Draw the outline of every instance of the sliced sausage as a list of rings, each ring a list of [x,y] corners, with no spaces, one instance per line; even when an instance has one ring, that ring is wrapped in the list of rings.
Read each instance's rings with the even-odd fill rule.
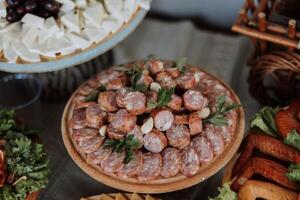
[[[188,146],[181,150],[180,151],[181,165],[180,170],[183,175],[187,176],[191,176],[195,175],[198,171],[200,167],[200,162],[197,153],[191,146]]]
[[[174,115],[174,124],[189,124],[189,116],[187,115]]]
[[[101,85],[106,85],[108,82],[117,78],[121,75],[121,72],[111,69],[107,69],[109,70],[105,70],[100,73],[96,76],[96,78],[100,84]]]
[[[88,154],[93,152],[97,150],[102,144],[104,140],[104,137],[99,136],[95,136],[95,137],[87,139],[87,140],[80,141],[78,142],[78,146],[79,152],[80,150],[83,154],[84,153]]]
[[[149,69],[150,73],[154,75],[155,74],[164,70],[164,63],[162,61],[156,60],[150,60],[152,61],[148,61],[146,64],[146,67]]]
[[[158,153],[154,153],[148,152],[150,153],[143,154],[143,164],[142,169],[138,175],[138,179],[141,181],[146,181],[155,179],[159,176],[161,172],[162,160],[161,155]]]
[[[156,110],[152,112],[152,115],[154,120],[154,124],[155,128],[159,130],[160,131],[165,131],[172,127],[174,121],[174,117],[171,111],[164,109],[159,109],[161,110]]]
[[[181,88],[185,90],[187,90],[192,89],[195,85],[196,81],[195,83],[195,78],[193,73],[189,72],[185,73],[184,73],[179,76],[176,80],[177,85]]]
[[[176,82],[168,73],[163,71],[163,72],[158,73],[155,78],[155,80],[159,83],[161,87],[166,88],[170,88],[168,89],[176,87]]]
[[[85,108],[81,108],[79,109],[75,109],[73,112],[72,119],[70,121],[70,125],[72,129],[80,129],[85,127],[86,119]]]
[[[119,90],[116,92],[116,101],[117,105],[121,108],[124,108],[125,107],[124,102],[124,100],[127,94],[129,93],[128,88],[123,88]]]
[[[133,138],[137,140],[139,143],[140,144],[138,148],[141,148],[143,145],[143,134],[140,129],[140,127],[136,125],[134,129],[129,132],[128,131],[127,138],[129,135],[133,135]]]
[[[203,108],[208,104],[208,102],[207,98],[202,95],[201,92],[194,90],[189,90],[185,92],[183,96],[183,100],[185,108],[191,111],[201,110]]]
[[[72,102],[74,104],[74,108],[77,109],[84,107],[87,107],[85,106],[81,106],[81,104],[86,103],[88,103],[84,101],[86,97],[86,96],[78,94],[76,94],[73,99]]]
[[[193,149],[195,149],[198,155],[200,163],[206,163],[212,160],[214,156],[213,150],[211,145],[210,143],[205,137],[201,136],[197,136],[192,139],[191,145]]]
[[[171,128],[166,131],[166,135],[168,139],[169,145],[170,145],[177,148],[181,149],[187,146],[190,142],[190,135],[189,130],[186,125],[180,125],[174,124]]]
[[[146,105],[146,96],[142,93],[137,91],[135,92],[129,92],[126,96],[124,100],[124,105],[128,112],[134,115],[138,115],[143,113],[144,111],[145,113]]]
[[[211,144],[215,155],[219,155],[223,152],[224,148],[224,142],[222,136],[217,133],[212,125],[206,125],[203,130],[202,135],[206,137],[206,138],[210,143]]]
[[[116,102],[116,93],[113,91],[104,91],[106,92],[101,92],[98,97],[98,102],[100,106],[101,110],[109,112],[113,112],[118,110],[118,106]]]
[[[90,102],[83,101],[79,101],[81,102],[77,102],[75,105],[75,109],[86,108],[91,105],[93,105],[97,103],[95,102],[88,101]]]
[[[172,177],[178,174],[180,170],[180,160],[179,151],[175,148],[167,148],[163,150],[161,154],[162,158],[162,165],[161,176],[167,178]]]
[[[101,110],[99,104],[94,103],[96,104],[91,104],[87,107],[86,112],[86,125],[90,127],[99,129],[104,123],[107,117],[107,113]]]
[[[119,109],[115,114],[111,122],[111,125],[117,130],[121,132],[129,132],[134,128],[135,128],[136,123],[137,119],[136,116],[132,115],[133,114],[128,113],[126,109]]]
[[[117,172],[118,176],[126,178],[128,177],[132,177],[138,174],[139,174],[142,169],[143,163],[143,156],[142,152],[138,151],[135,151],[133,157],[130,161],[129,163],[123,165],[123,167]]]
[[[157,96],[158,98],[157,93],[158,92],[152,91],[154,90],[150,90],[145,93],[146,94],[146,98],[147,104],[148,105],[149,102],[153,102],[151,103],[157,102]],[[145,111],[147,113],[149,113],[153,110],[155,109],[147,106]]]
[[[228,126],[222,126],[220,127],[214,127],[215,131],[216,132],[220,135],[221,135],[225,143],[226,143],[230,142],[232,137],[231,132],[231,131]]]
[[[142,84],[147,86],[148,88],[150,85],[153,81],[153,80],[151,76],[146,74],[142,74],[142,75],[138,81],[137,80],[137,84]]]
[[[167,145],[167,140],[164,134],[161,132],[157,130],[153,129],[151,132],[144,135],[144,140],[143,138],[144,143],[144,147],[149,151],[155,153],[161,152]]]
[[[166,68],[165,71],[173,78],[177,78],[180,74],[180,73],[179,69],[175,67],[170,67],[172,68]]]
[[[175,111],[179,111],[182,105],[182,101],[183,101],[181,97],[175,94],[172,94],[171,99],[172,100],[168,103],[168,107]]]
[[[203,129],[202,128],[202,120],[198,112],[194,112],[189,115],[189,125],[190,133],[191,135],[195,135],[201,133]]]
[[[87,84],[93,88],[99,88],[101,86],[99,81],[97,79],[95,75],[94,77],[90,78],[87,82]]]
[[[117,140],[123,139],[125,136],[126,135],[125,132],[121,132],[117,130],[110,124],[109,126],[108,124],[107,130],[107,134],[109,138]]]
[[[84,85],[79,88],[78,94],[79,93],[81,95],[87,96],[88,95],[92,92],[95,91],[95,88],[94,88],[87,84]]]
[[[121,75],[114,79],[109,81],[106,85],[106,89],[109,90],[118,90],[123,88],[127,86],[128,82],[128,78],[125,74],[121,74]]]
[[[91,164],[98,165],[110,156],[112,152],[112,148],[106,148],[105,145],[103,145],[95,151],[91,153],[87,154],[87,162]]]
[[[101,162],[101,166],[104,172],[111,174],[111,173],[115,173],[121,169],[123,167],[124,163],[125,156],[125,152],[123,151],[119,153],[115,151],[111,155]]]
[[[83,128],[79,129],[74,129],[73,131],[73,135],[72,133],[73,138],[77,141],[82,141],[87,140],[91,138],[93,138],[98,135],[99,135],[99,131],[97,129],[91,128]]]

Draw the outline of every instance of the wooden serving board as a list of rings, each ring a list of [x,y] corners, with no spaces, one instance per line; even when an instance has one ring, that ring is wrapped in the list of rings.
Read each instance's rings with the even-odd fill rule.
[[[76,147],[71,138],[72,129],[67,126],[72,116],[74,106],[72,102],[79,89],[78,88],[71,97],[65,107],[62,118],[62,123],[61,127],[63,140],[66,148],[68,152],[74,161],[83,171],[96,180],[111,187],[121,190],[130,192],[154,194],[155,193],[163,193],[175,191],[187,188],[204,181],[215,174],[229,162],[238,149],[240,145],[244,135],[245,121],[243,108],[241,107],[237,109],[238,117],[235,131],[231,140],[226,146],[222,154],[216,157],[210,162],[201,166],[199,172],[195,175],[191,177],[188,177],[181,175],[169,178],[162,178],[150,181],[143,182],[133,178],[122,178],[115,175],[108,175],[102,172],[101,168],[87,163],[85,159],[85,155],[79,153],[76,149]],[[237,103],[241,104],[240,100],[231,88],[221,80],[201,69],[201,70],[217,80],[231,92],[233,100]]]

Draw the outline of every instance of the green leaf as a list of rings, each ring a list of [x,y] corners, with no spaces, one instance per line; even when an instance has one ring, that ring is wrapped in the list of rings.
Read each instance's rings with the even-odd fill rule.
[[[228,105],[226,103],[226,96],[224,95],[217,97],[217,111],[214,113],[210,114],[207,118],[203,120],[203,123],[209,123],[219,127],[228,125],[228,121],[226,118],[225,114],[231,111],[240,107],[242,105],[235,104],[237,103],[232,103]]]
[[[106,87],[102,85],[100,87],[95,90],[91,92],[90,93],[89,95],[84,98],[84,102],[86,102],[97,101],[99,93],[105,91],[106,91]]]
[[[158,92],[157,99],[157,103],[156,107],[162,107],[167,106],[167,105],[172,99],[172,94],[174,94],[175,90],[175,88],[165,89],[166,88],[161,88]]]
[[[261,109],[261,110],[257,112],[251,120],[250,123],[250,127],[253,128],[257,128],[261,130],[267,134],[272,136],[274,137],[278,137],[277,132],[278,132],[277,129],[275,121],[275,116],[279,109],[280,108],[274,108],[266,106]]]
[[[285,143],[289,145],[292,146],[298,150],[300,151],[300,136],[295,129],[293,130],[292,130],[284,140],[284,144]]]
[[[236,194],[235,192],[231,190],[229,183],[225,183],[222,188],[218,187],[219,195],[217,197],[213,198],[209,198],[209,200],[238,200],[237,192]]]
[[[286,174],[286,175],[290,181],[295,181],[300,182],[300,164],[293,164],[289,166],[288,171]]]
[[[183,73],[186,72],[187,68],[186,67],[187,59],[188,58],[184,57],[180,59],[175,63],[175,67],[178,68],[179,71]]]
[[[147,107],[148,109],[152,109],[156,108],[157,104],[157,103],[152,101],[148,101],[147,103]]]

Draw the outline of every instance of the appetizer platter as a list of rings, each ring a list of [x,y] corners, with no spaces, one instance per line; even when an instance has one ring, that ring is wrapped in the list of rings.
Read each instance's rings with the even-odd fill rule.
[[[223,180],[224,187],[220,189],[221,193],[216,199],[223,199],[254,200],[258,198],[272,200],[297,200],[300,198],[299,194],[300,190],[300,137],[299,133],[300,121],[300,100],[295,100],[289,106],[282,108],[278,108],[264,107],[254,116],[250,123],[251,129],[244,141],[240,153],[235,156],[225,169]]]
[[[0,111],[0,199],[7,200],[12,200],[16,199],[21,200],[36,200],[38,196],[39,191],[45,188],[48,184],[49,168],[49,159],[44,150],[43,145],[36,142],[36,138],[34,135],[40,130],[30,129],[28,128],[17,121],[13,110],[1,110]]]
[[[150,8],[150,0],[106,0],[102,1],[92,0],[49,0],[45,1],[35,0],[26,1],[22,0],[0,0],[0,69],[5,71],[14,72],[43,72],[56,70],[82,63],[87,61],[107,51],[121,41],[134,30]]]
[[[148,193],[160,193],[178,190],[189,187],[205,180],[223,167],[233,156],[242,140],[244,131],[244,114],[238,98],[228,86],[218,79],[197,67],[186,64],[184,58],[177,62],[160,60],[156,58],[149,58],[140,61],[118,66],[114,66],[98,74],[80,86],[67,103],[62,119],[62,134],[65,145],[69,153],[78,166],[93,178],[112,187],[131,192]]]
[[[136,193],[112,193],[110,194],[103,194],[95,196],[85,198],[81,198],[81,200],[160,200],[157,198],[155,198],[148,194],[146,195],[140,195]]]

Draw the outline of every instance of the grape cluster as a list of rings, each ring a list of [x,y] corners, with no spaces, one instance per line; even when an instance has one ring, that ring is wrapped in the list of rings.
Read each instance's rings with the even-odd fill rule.
[[[7,10],[6,20],[11,23],[21,20],[23,16],[27,13],[30,13],[41,17],[46,18],[53,16],[53,17],[57,18],[61,5],[60,3],[54,0],[6,0],[7,6],[6,10]]]

